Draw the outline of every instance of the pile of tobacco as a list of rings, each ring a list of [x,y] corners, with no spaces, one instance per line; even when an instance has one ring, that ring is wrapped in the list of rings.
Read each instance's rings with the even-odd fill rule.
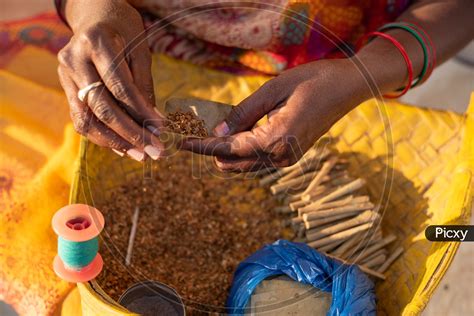
[[[102,235],[104,242],[100,249],[105,263],[103,271],[97,280],[106,293],[116,300],[133,283],[143,280],[156,280],[175,288],[187,306],[188,314],[198,314],[202,311],[223,311],[233,275],[238,263],[263,246],[283,237],[282,216],[271,211],[276,203],[267,189],[258,185],[258,180],[235,175],[223,175],[214,170],[211,159],[187,153],[180,153],[154,165],[152,178],[137,177],[115,191],[99,208],[104,214],[107,223]],[[124,265],[135,207],[140,209],[130,266]]]
[[[105,263],[104,270],[98,280],[107,293],[115,299],[129,286],[138,281],[148,279],[163,282],[175,288],[185,301],[189,314],[197,314],[203,311],[212,312],[226,312],[223,308],[231,283],[233,274],[239,262],[266,244],[282,238],[306,243],[321,252],[351,264],[357,264],[364,272],[381,280],[385,279],[385,273],[393,262],[403,253],[403,247],[394,245],[395,235],[383,236],[380,226],[381,217],[378,206],[371,202],[371,198],[367,193],[364,179],[352,177],[348,171],[348,161],[329,148],[316,144],[293,166],[268,171],[257,179],[248,179],[252,176],[222,175],[213,168],[212,160],[207,157],[182,153],[156,164],[153,176],[145,179],[138,177],[115,191],[108,201],[98,208],[104,212],[107,224],[103,236],[106,241],[102,251]],[[133,253],[130,266],[124,264],[134,211],[137,206],[140,210]]]
[[[196,117],[192,112],[188,112],[176,111],[177,112],[167,113],[167,120],[165,125],[169,130],[175,133],[186,135],[190,135],[200,137],[207,137],[208,135],[207,131],[205,127],[204,121]]]

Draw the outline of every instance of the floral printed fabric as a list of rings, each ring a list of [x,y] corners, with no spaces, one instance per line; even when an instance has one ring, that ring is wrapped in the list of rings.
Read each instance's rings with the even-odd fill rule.
[[[364,33],[375,29],[385,23],[393,20],[407,7],[409,0],[274,0],[262,2],[250,2],[246,1],[236,2],[214,1],[211,5],[201,0],[180,0],[173,1],[151,0],[136,0],[133,4],[154,16],[145,15],[145,20],[148,27],[148,38],[153,51],[161,52],[196,63],[219,68],[230,69],[244,68],[271,74],[277,74],[288,68],[318,59],[340,57],[349,52],[358,38]]]
[[[63,25],[56,15],[51,13],[46,13],[35,17],[19,21],[0,23],[0,68],[6,67],[16,55],[20,53],[24,48],[29,46],[47,50],[55,55],[68,42],[71,35],[71,31]]]

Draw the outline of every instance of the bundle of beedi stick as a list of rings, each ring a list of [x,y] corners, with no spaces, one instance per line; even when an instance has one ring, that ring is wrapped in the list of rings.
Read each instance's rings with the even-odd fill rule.
[[[357,264],[366,273],[381,279],[385,279],[384,273],[387,269],[404,250],[400,247],[396,248],[392,253],[388,253],[387,246],[397,238],[393,235],[383,236],[380,227],[381,216],[378,207],[371,202],[369,196],[364,193],[365,179],[351,177],[347,171],[348,161],[340,157],[332,150],[318,141],[296,164],[289,167],[278,169],[260,178],[260,186],[270,186],[270,191],[281,201],[281,205],[274,210],[278,212],[288,214],[289,218],[286,224],[291,226],[295,232],[294,241],[306,242],[310,246],[325,254],[336,258],[346,263]]]

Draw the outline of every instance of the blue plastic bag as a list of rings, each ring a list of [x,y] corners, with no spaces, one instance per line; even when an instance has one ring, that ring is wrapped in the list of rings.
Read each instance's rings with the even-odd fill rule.
[[[259,283],[271,276],[285,275],[301,283],[309,284],[326,292],[332,292],[332,303],[327,315],[376,315],[376,300],[373,282],[355,265],[347,265],[323,255],[303,243],[295,243],[284,240],[279,240],[272,244],[265,246],[240,263],[236,270],[227,303],[230,314],[241,314],[245,312],[245,308],[253,292]]]

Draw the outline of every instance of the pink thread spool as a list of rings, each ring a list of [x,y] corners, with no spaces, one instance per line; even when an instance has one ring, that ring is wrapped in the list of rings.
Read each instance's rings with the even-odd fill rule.
[[[87,242],[97,237],[101,232],[104,226],[104,218],[100,211],[88,205],[82,204],[73,204],[64,207],[57,211],[53,217],[52,222],[53,231],[58,235],[58,251],[61,238],[64,242],[73,244],[78,243]],[[90,263],[80,268],[68,266],[64,259],[64,255],[59,251],[54,260],[53,264],[53,268],[56,274],[64,280],[75,283],[86,282],[95,278],[101,271],[103,266],[103,262],[102,258],[98,252]],[[79,256],[83,254],[78,253]]]

